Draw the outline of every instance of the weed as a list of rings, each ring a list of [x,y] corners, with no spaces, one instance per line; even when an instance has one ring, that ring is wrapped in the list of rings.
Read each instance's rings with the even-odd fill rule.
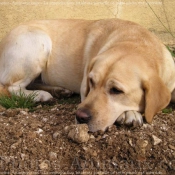
[[[169,48],[171,47],[167,46],[166,46],[169,51],[174,58],[175,56],[175,54],[173,50]]]
[[[24,92],[20,91],[18,95],[16,93],[12,93],[10,97],[6,95],[0,95],[0,105],[1,105],[6,108],[8,109],[9,108],[25,108],[32,109],[36,105],[34,100],[37,94],[38,93],[32,93],[28,95],[24,94]]]
[[[172,113],[172,108],[170,107],[171,108],[166,108],[162,110],[162,113],[167,113],[165,114]]]

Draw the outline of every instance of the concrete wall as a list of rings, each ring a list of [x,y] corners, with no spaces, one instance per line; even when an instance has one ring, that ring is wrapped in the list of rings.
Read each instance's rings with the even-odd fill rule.
[[[173,12],[175,7],[175,0],[28,0],[0,0],[0,41],[3,36],[15,26],[22,22],[27,21],[34,19],[46,19],[69,18],[79,18],[90,19],[113,18],[120,18],[129,20],[134,21],[151,30],[158,34],[165,43],[171,44],[175,43],[175,39],[167,30],[175,36],[175,12]]]

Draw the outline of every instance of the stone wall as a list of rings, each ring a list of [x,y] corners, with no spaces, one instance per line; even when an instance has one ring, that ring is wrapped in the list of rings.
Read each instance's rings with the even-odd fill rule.
[[[0,41],[4,35],[15,26],[23,22],[35,19],[47,19],[70,18],[98,19],[105,18],[120,18],[129,20],[134,21],[149,29],[157,34],[166,43],[175,43],[174,38],[172,34],[175,36],[175,18],[175,14],[174,10],[175,6],[175,0],[28,0],[0,0]]]

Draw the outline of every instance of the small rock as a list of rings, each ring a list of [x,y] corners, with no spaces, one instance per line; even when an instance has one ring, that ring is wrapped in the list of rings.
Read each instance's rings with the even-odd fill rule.
[[[53,152],[50,152],[49,155],[50,160],[56,160],[57,158],[57,153]]]
[[[83,147],[83,150],[86,151],[89,149],[87,147]]]
[[[24,115],[28,115],[28,112],[26,111],[22,111],[24,110],[20,111],[20,114]]]
[[[169,145],[169,148],[173,150],[175,150],[175,147],[173,145]]]
[[[163,131],[167,131],[168,129],[167,125],[165,124],[164,124],[159,128]]]
[[[93,151],[94,150],[89,150],[89,154],[93,157],[96,157],[97,156],[97,152],[95,150]]]
[[[139,142],[140,146],[139,144],[140,148],[146,148],[148,144],[148,141],[146,140],[141,140],[143,141]]]
[[[102,137],[102,139],[104,139],[110,135],[104,134]]]
[[[100,161],[96,159],[95,161],[94,159],[94,165],[96,168],[100,168]],[[98,175],[100,175],[99,172]],[[104,172],[103,173],[104,175]]]
[[[113,162],[110,163],[115,167],[119,166],[118,165],[117,163],[113,161]]]
[[[38,140],[39,143],[42,144],[42,140]]]
[[[42,120],[43,122],[47,122],[48,120],[48,118],[43,118]]]
[[[60,134],[59,130],[58,132],[57,130],[53,135],[53,139],[57,139],[57,138]]]
[[[21,152],[21,156],[20,154],[22,160],[25,160],[26,155],[22,153]]]
[[[134,147],[133,146],[132,139],[130,138],[129,137],[129,142],[130,146]]]
[[[142,161],[144,161],[146,158],[146,148],[148,145],[148,141],[146,140],[141,139],[137,140],[135,149],[137,154],[137,160]]]
[[[91,139],[95,139],[96,138],[92,135],[91,134],[89,138]]]
[[[42,105],[39,105],[35,108],[39,109],[42,108]]]
[[[20,143],[21,145],[22,139],[20,138],[16,143],[12,144],[10,148],[12,149],[16,149],[17,148]]]
[[[89,136],[88,132],[89,130],[87,124],[79,124],[75,125],[71,125],[70,128],[73,128],[69,130],[68,137],[69,138],[78,143],[88,142],[87,141],[89,140]]]
[[[43,162],[40,164],[39,163],[39,167],[41,170],[45,170],[48,169],[49,166],[48,165],[45,161]]]
[[[67,126],[64,128],[64,132],[67,134],[70,130],[71,128],[72,130],[71,126]]]
[[[42,129],[38,128],[39,129],[35,132],[38,134],[40,134],[44,131]]]
[[[152,135],[153,141],[153,145],[157,145],[163,141],[154,135]]]
[[[53,107],[55,108],[50,109],[50,111],[56,111],[57,109],[57,107]]]

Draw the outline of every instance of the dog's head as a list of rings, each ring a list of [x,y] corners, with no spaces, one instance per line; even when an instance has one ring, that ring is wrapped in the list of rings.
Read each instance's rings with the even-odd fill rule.
[[[120,54],[120,52],[116,53],[115,49],[112,49],[92,59],[87,67],[82,84],[81,95],[83,99],[81,104],[80,104],[76,113],[78,122],[81,123],[87,123],[89,127],[90,131],[105,130],[108,126],[112,125],[121,114],[126,111],[133,110],[145,113],[145,118],[147,122],[151,122],[155,113],[159,111],[169,103],[170,97],[170,93],[157,73],[158,69],[157,65],[149,65],[147,58],[138,54]]]

